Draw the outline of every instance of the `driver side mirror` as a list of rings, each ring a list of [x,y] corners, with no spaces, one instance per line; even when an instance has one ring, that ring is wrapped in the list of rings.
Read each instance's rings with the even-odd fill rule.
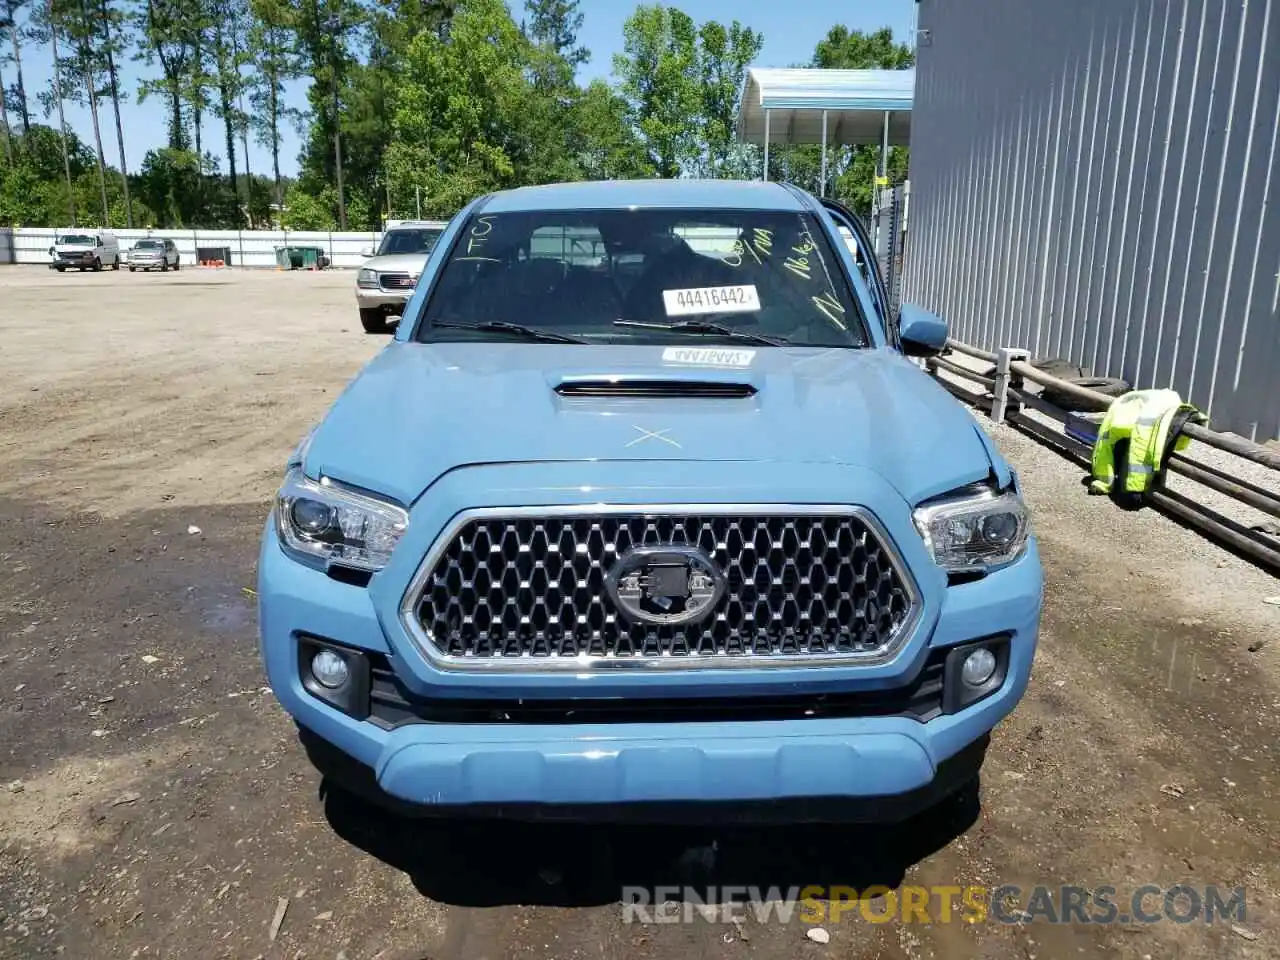
[[[899,311],[899,336],[904,354],[908,356],[935,356],[945,349],[948,337],[948,325],[942,318],[923,308],[909,304],[903,304]]]
[[[360,255],[365,258],[372,258],[375,254],[374,248],[371,245],[361,248]]]

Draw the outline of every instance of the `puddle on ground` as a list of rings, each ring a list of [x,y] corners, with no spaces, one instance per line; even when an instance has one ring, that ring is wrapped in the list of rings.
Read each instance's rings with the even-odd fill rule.
[[[201,621],[203,625],[219,633],[240,633],[253,628],[253,608],[249,603],[239,600],[215,602],[205,607],[201,614]]]

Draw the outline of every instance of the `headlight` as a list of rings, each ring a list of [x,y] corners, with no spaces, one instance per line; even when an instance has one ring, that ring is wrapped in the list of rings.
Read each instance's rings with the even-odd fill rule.
[[[377,278],[377,274],[375,270],[363,268],[359,270],[357,278],[357,286],[365,288],[376,288],[378,285]]]
[[[400,507],[355,491],[324,478],[317,482],[304,476],[299,466],[289,470],[277,495],[275,510],[277,530],[286,551],[300,561],[325,568],[331,565],[372,572],[383,569],[408,525],[408,513]]]
[[[913,515],[914,522],[936,562],[948,572],[980,571],[1014,562],[1024,551],[1029,533],[1030,515],[1020,496],[1012,490],[1001,494],[987,490],[980,493],[930,503],[916,509]]]

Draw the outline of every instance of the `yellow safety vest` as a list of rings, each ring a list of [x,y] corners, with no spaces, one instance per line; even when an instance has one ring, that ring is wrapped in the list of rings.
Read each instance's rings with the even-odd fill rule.
[[[1192,405],[1183,403],[1177,391],[1167,389],[1149,389],[1128,392],[1111,403],[1100,426],[1093,450],[1091,492],[1109,493],[1115,481],[1114,445],[1127,438],[1129,444],[1124,488],[1129,493],[1146,493],[1162,468],[1171,427],[1175,420],[1179,419],[1178,430],[1188,420],[1203,424],[1209,419]],[[1191,439],[1178,433],[1173,449],[1181,451],[1189,445]]]

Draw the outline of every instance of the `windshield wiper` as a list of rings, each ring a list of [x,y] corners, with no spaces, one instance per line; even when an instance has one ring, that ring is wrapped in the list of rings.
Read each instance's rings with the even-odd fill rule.
[[[506,321],[490,321],[475,323],[441,320],[431,322],[430,327],[450,328],[515,334],[526,338],[550,342],[583,344],[589,341],[576,337]]]
[[[787,338],[751,332],[711,321],[691,319],[668,324],[625,320],[614,320],[614,326],[636,327],[667,331],[713,334],[744,341],[773,346],[787,346],[791,344]]]

